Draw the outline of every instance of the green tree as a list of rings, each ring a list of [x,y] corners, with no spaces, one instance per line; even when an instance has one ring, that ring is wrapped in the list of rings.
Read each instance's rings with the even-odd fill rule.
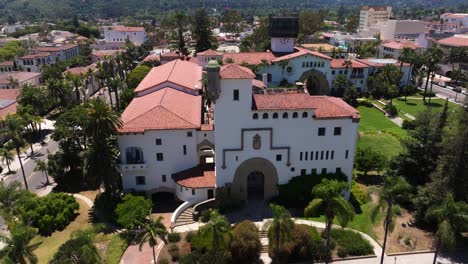
[[[147,66],[141,65],[139,65],[129,73],[128,78],[128,84],[130,89],[133,89],[137,87],[138,85],[145,77],[151,70],[151,68]]]
[[[15,148],[22,172],[24,183],[27,190],[29,190],[26,178],[22,161],[20,155],[20,148],[23,146],[24,140],[21,134],[23,129],[25,125],[24,122],[19,116],[15,115],[7,115],[5,122],[4,130],[3,130],[5,137],[11,139],[12,142],[14,147]]]
[[[8,235],[0,234],[0,241],[4,242],[7,245],[0,252],[0,257],[3,257],[2,261],[8,260],[14,263],[19,263],[24,264],[29,263],[34,264],[38,262],[38,257],[34,254],[34,250],[41,244],[39,243],[30,244],[30,242],[36,234],[36,230],[33,228],[19,223],[10,227],[10,234]]]
[[[212,44],[211,41],[212,37],[211,28],[211,22],[208,15],[204,9],[200,9],[195,12],[193,17],[193,21],[192,23],[193,29],[192,31],[193,37],[196,42],[195,48],[196,52],[201,52],[212,48]]]
[[[355,159],[356,169],[363,171],[365,176],[370,171],[380,171],[384,168],[386,163],[386,159],[384,155],[379,152],[374,150],[371,148],[358,148],[356,152],[356,157]]]
[[[240,24],[242,18],[241,17],[238,11],[234,9],[225,9],[222,14],[221,17],[221,21],[222,25],[221,28],[222,32],[233,33],[240,33],[241,29]]]
[[[400,200],[404,199],[409,193],[411,189],[411,185],[408,184],[403,177],[386,176],[382,187],[379,193],[379,199],[378,204],[375,208],[372,214],[374,220],[375,219],[379,211],[385,211],[384,226],[384,240],[382,249],[381,262],[379,263],[383,264],[384,257],[385,253],[388,232],[392,232],[394,228],[395,222],[395,216],[394,205]]]
[[[279,205],[273,204],[269,204],[273,214],[273,219],[264,226],[268,229],[268,235],[269,241],[272,241],[271,247],[274,247],[274,263],[279,263],[279,251],[281,246],[289,241],[291,237],[291,233],[294,227],[294,223],[289,212],[283,207]]]
[[[117,145],[116,141],[117,131],[122,125],[119,114],[111,109],[102,99],[98,98],[87,101],[84,107],[84,118],[83,131],[88,140],[88,145],[86,150],[81,154],[84,158],[84,167],[85,175],[94,182],[96,186],[103,183],[106,192],[113,195],[116,190],[116,177],[118,177],[116,170],[117,150]]]
[[[92,241],[95,236],[97,231],[95,229],[97,228],[91,228],[84,230],[78,230],[72,233],[71,239],[66,242],[59,247],[58,251],[54,254],[53,258],[48,264],[61,264],[76,263],[89,264],[102,263],[101,257],[99,251]]]
[[[115,211],[117,218],[117,222],[125,228],[130,229],[134,229],[141,225],[145,220],[148,213],[152,208],[152,201],[141,196],[135,196],[131,194],[127,194],[123,196],[122,202],[118,204]]]
[[[443,59],[443,51],[438,47],[434,45],[426,50],[423,55],[424,59],[424,64],[426,67],[426,82],[424,91],[423,100],[426,104],[426,97],[429,80],[430,79],[432,74],[434,74],[437,69],[437,64],[439,64]]]
[[[16,216],[25,199],[33,195],[29,192],[21,188],[21,183],[16,181],[6,185],[2,182],[0,182],[0,214],[3,219],[5,219],[6,223],[12,223],[16,220]]]
[[[35,166],[34,171],[41,171],[43,175],[46,179],[46,184],[49,185],[51,185],[50,184],[48,176],[48,165],[46,161],[41,160],[37,160],[36,163],[36,168]]]
[[[261,242],[259,238],[259,231],[254,222],[245,220],[235,225],[232,231],[232,237],[229,243],[229,250],[232,256],[233,263],[253,263],[258,260],[262,246]]]
[[[304,10],[299,13],[299,42],[303,41],[305,37],[311,36],[323,28],[323,22],[326,15],[326,11],[322,10],[314,11],[308,10]]]
[[[323,210],[326,220],[326,226],[324,232],[326,239],[326,244],[327,252],[330,252],[330,234],[334,219],[337,218],[342,226],[346,226],[348,222],[352,220],[355,214],[354,209],[350,202],[343,197],[342,192],[348,189],[348,183],[340,181],[334,180],[323,179],[321,183],[315,186],[312,190],[312,194],[314,198],[304,210],[304,216],[311,216],[316,214],[321,210]]]
[[[9,149],[5,146],[2,146],[4,147],[0,148],[0,158],[2,162],[6,163],[8,169],[8,173],[11,174],[12,172],[10,166],[11,162],[14,161],[14,156]]]
[[[339,74],[333,81],[333,83],[337,90],[335,93],[335,94],[340,96],[344,94],[345,90],[346,91],[349,84],[349,80],[348,79],[345,75],[341,74]]]
[[[187,49],[185,46],[185,40],[183,34],[187,25],[187,16],[182,12],[178,12],[174,14],[174,16],[175,22],[177,26],[178,43],[178,47],[180,52],[185,55],[187,54]]]
[[[228,221],[225,216],[219,214],[217,210],[210,210],[210,219],[200,230],[203,235],[208,233],[212,235],[212,239],[213,245],[212,243],[213,255],[213,263],[218,263],[219,259],[219,255],[221,255],[219,248],[222,239],[224,239],[224,235],[230,231],[230,226]]]
[[[441,247],[449,249],[453,249],[456,243],[457,237],[460,233],[468,227],[468,206],[465,202],[459,201],[460,202],[455,202],[453,195],[449,192],[442,204],[436,205],[430,208],[427,213],[428,217],[436,219],[438,226],[436,234],[437,240],[437,245],[433,262],[435,264],[437,259],[438,253]]]
[[[356,32],[357,29],[359,25],[359,16],[357,15],[353,15],[349,16],[345,25],[345,30],[348,32]]]
[[[164,243],[168,243],[166,239],[168,233],[163,223],[163,217],[161,216],[155,219],[151,215],[151,210],[149,210],[149,220],[147,221],[141,222],[141,229],[139,229],[138,234],[136,240],[139,244],[139,248],[140,252],[145,243],[149,243],[152,248],[153,258],[154,263],[157,263],[155,251],[155,247],[157,244],[157,239],[160,238]]]
[[[343,100],[349,104],[350,105],[356,108],[356,106],[357,108],[359,103],[357,99],[359,98],[359,94],[357,90],[354,86],[350,86],[346,91],[344,95]]]

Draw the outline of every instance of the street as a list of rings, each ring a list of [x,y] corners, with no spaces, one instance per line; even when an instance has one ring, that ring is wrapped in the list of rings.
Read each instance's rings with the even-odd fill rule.
[[[454,102],[455,102],[455,98],[457,103],[461,103],[465,100],[465,96],[461,93],[457,93],[451,89],[442,87],[436,84],[432,84],[432,91],[436,93],[439,97],[444,98],[449,98],[449,101]],[[429,83],[428,87],[428,91],[431,91],[431,83]],[[425,84],[425,82],[421,88],[424,90]]]

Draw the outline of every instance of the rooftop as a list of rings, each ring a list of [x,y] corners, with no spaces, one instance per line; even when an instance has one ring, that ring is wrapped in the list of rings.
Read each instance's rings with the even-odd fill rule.
[[[26,72],[18,71],[16,72],[12,72],[4,73],[0,74],[0,84],[9,84],[11,79],[17,80],[20,83],[18,84],[22,84],[24,82],[40,76],[41,76],[41,73],[31,72]]]
[[[211,49],[208,49],[208,50],[201,52],[197,53],[197,55],[206,56],[221,56],[225,53],[218,52]]]
[[[58,52],[64,50],[66,50],[78,47],[78,45],[76,44],[64,44],[64,45],[46,46],[40,47],[42,46],[36,47],[33,49],[39,51],[44,52]]]
[[[18,59],[22,60],[20,59],[29,59],[42,58],[47,57],[51,55],[51,53],[47,52],[37,52],[39,53],[34,53],[23,56],[18,58]]]
[[[307,109],[314,110],[314,117],[318,119],[345,118],[359,119],[360,117],[359,112],[339,98],[327,96],[311,96],[306,93],[283,93],[279,94],[254,94],[254,110],[305,110]]]
[[[455,36],[442,39],[436,42],[439,44],[455,47],[468,47],[468,35],[455,35]]]
[[[8,114],[12,114],[16,113],[16,111],[18,103],[16,102],[16,98],[18,97],[20,93],[20,89],[0,89],[0,119],[4,119]]]
[[[145,31],[144,27],[134,27],[118,26],[114,26],[113,25],[112,30],[123,32],[138,32]]]
[[[155,87],[164,83],[168,83],[192,90],[197,90],[201,89],[202,85],[202,68],[195,64],[190,62],[177,59],[157,67],[152,68],[151,70],[142,81],[135,90],[135,92],[139,93]]]
[[[194,167],[174,174],[174,180],[178,185],[189,188],[214,188],[216,183],[214,164],[200,164]]]
[[[339,69],[342,68],[346,68],[345,64],[344,66],[345,61],[348,61],[345,59],[333,59],[331,62],[331,68],[335,68]],[[368,68],[369,66],[358,61],[354,60],[348,60],[350,61],[352,65],[348,68]]]
[[[142,133],[149,130],[193,129],[200,128],[201,124],[201,109],[202,98],[198,95],[193,95],[167,87],[143,96],[134,98],[122,114],[122,119],[123,125],[119,132],[124,133]]]
[[[226,64],[228,65],[221,66],[220,73],[221,80],[222,79],[253,79],[255,78],[255,74],[248,68],[241,66],[233,64]]]
[[[405,48],[418,49],[422,47],[418,45],[419,44],[408,42],[391,41],[382,44],[382,47],[385,47],[398,50],[402,50]]]

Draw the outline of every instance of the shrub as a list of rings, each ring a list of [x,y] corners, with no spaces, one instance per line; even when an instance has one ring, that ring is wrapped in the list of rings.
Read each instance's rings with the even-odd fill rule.
[[[171,255],[172,261],[178,261],[180,257],[179,249],[177,245],[175,244],[169,244],[168,249],[169,254]]]
[[[163,258],[159,260],[158,263],[161,264],[169,264],[169,261],[165,258]]]
[[[211,209],[206,209],[208,210],[203,210],[200,215],[200,219],[203,223],[207,223],[210,219]]]
[[[313,197],[312,196],[311,191],[314,186],[320,183],[323,178],[333,179],[340,180],[348,180],[344,174],[338,173],[336,174],[332,173],[330,174],[310,175],[298,176],[294,177],[287,183],[278,185],[279,196],[273,198],[272,202],[286,207],[293,208],[300,208],[301,210],[306,207]]]
[[[373,107],[372,101],[368,99],[363,99],[365,100],[361,100],[359,103],[360,105],[368,107]]]
[[[259,257],[262,246],[258,234],[258,229],[256,225],[250,221],[246,220],[242,222],[237,224],[236,224],[232,231],[232,236],[231,240],[229,244],[229,249],[233,263],[254,263]]]
[[[118,204],[115,211],[117,218],[118,223],[125,228],[134,228],[144,221],[146,217],[152,208],[152,201],[141,196],[135,196],[131,194],[126,194],[123,198],[121,203]]]
[[[394,205],[392,208],[394,214],[399,215],[397,216],[401,216],[403,211],[402,208],[398,205]]]
[[[171,243],[175,243],[179,242],[181,238],[179,233],[169,233],[168,236],[168,241]]]
[[[226,191],[224,188],[217,188],[216,191],[216,198],[218,210],[221,214],[223,214],[228,211],[237,209],[241,207],[243,205],[241,200],[234,198],[236,197],[231,197]]]
[[[60,246],[58,250],[54,255],[53,259],[48,263],[53,264],[83,263],[97,263],[101,262],[101,258],[98,250],[93,243],[92,238],[96,235],[95,230],[91,229],[86,230],[79,230],[72,234],[72,238]]]
[[[360,205],[366,204],[366,203],[370,201],[370,197],[368,193],[364,190],[353,180],[351,187],[351,193],[352,195]]]
[[[113,223],[117,223],[116,220],[115,207],[116,209],[117,204],[121,202],[121,197],[119,196],[114,196],[108,195],[105,193],[99,193],[95,199],[94,204],[94,214],[99,218],[104,221],[112,222]]]
[[[29,223],[33,226],[38,228],[38,232],[42,235],[48,235],[57,230],[62,230],[76,217],[76,212],[79,208],[79,205],[73,196],[63,193],[52,193],[48,195],[40,198],[32,197],[26,200],[25,200],[21,215],[25,223]]]
[[[331,233],[331,237],[337,241],[338,247],[338,253],[340,257],[353,256],[359,256],[370,255],[374,253],[372,245],[358,233],[354,231],[350,230],[338,229],[332,229]]]
[[[195,235],[196,234],[192,231],[191,231],[189,232],[188,232],[185,238],[186,242],[191,243],[192,240]]]
[[[387,104],[384,108],[389,116],[396,116],[398,114],[398,110],[396,106],[392,104]]]
[[[424,94],[426,94],[426,97],[435,97],[435,92],[428,91],[425,93],[423,92],[425,91],[421,91],[420,94],[420,95],[424,96]]]
[[[416,127],[416,122],[413,120],[404,119],[402,124],[402,128],[408,130],[414,130]]]
[[[366,148],[358,148],[356,152],[355,162],[356,168],[357,170],[362,171],[365,175],[370,171],[378,171],[382,170],[385,166],[387,161],[385,156],[379,152],[375,150],[368,147]]]

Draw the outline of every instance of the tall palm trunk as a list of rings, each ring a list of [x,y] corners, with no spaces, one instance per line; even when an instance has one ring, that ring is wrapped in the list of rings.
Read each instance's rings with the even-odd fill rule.
[[[383,264],[385,252],[386,247],[387,239],[388,232],[390,219],[392,208],[392,204],[389,204],[389,206],[387,210],[385,221],[385,225],[384,240],[382,250],[381,260],[380,263]]]
[[[441,243],[440,244],[440,239],[437,239],[436,244],[437,242],[437,246],[434,254],[433,264],[436,264],[438,253],[440,249]]]
[[[47,170],[48,169],[44,170],[46,178],[46,184],[49,185],[50,185],[48,174]]]
[[[16,147],[16,150],[20,165],[22,172],[23,177],[25,186],[27,191],[28,189],[29,191],[27,180],[25,174],[24,169],[20,156],[20,151],[19,147]]]
[[[112,93],[110,87],[109,86],[107,87],[108,91],[109,97],[111,108],[113,108],[113,106]]]
[[[217,259],[218,249],[218,237],[217,228],[215,227],[213,227],[213,258],[214,263],[218,263]]]
[[[426,95],[429,82],[430,75],[431,73],[431,69],[428,69],[427,74],[425,87],[424,91],[423,100],[425,104],[426,102]]]
[[[155,246],[153,243],[152,247],[153,261],[153,263],[157,263],[156,258],[155,250]]]
[[[331,256],[330,254],[330,259],[328,253],[330,250],[330,238],[331,234],[332,218],[327,217],[326,222],[325,232],[326,240],[326,246],[327,254],[325,259],[325,263],[328,264],[330,260]]]
[[[279,252],[280,236],[280,227],[278,224],[276,228],[275,245],[275,264],[279,263]]]
[[[9,173],[10,175],[12,173],[10,168],[10,164],[9,160],[5,157],[5,159]]]

